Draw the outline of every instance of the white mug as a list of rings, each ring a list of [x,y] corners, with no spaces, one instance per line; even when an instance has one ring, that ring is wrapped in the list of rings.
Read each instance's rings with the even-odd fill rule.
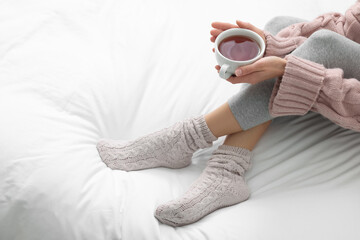
[[[225,31],[218,35],[215,41],[215,55],[217,62],[221,68],[219,72],[220,77],[226,79],[233,75],[238,67],[250,64],[254,62],[263,56],[265,51],[265,43],[262,37],[256,33],[252,31],[247,29],[237,28],[233,28]],[[231,36],[242,36],[250,38],[254,40],[259,44],[260,50],[259,54],[254,58],[249,60],[243,61],[238,61],[232,60],[223,56],[219,51],[218,47],[222,40]]]

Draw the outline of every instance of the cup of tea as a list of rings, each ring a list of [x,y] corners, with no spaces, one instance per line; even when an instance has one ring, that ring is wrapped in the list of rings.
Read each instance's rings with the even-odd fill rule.
[[[250,64],[254,62],[263,56],[265,51],[265,43],[262,37],[258,34],[252,31],[247,29],[237,28],[233,28],[225,31],[218,35],[215,41],[215,55],[217,62],[221,68],[219,72],[220,77],[226,79],[235,74],[235,71],[238,67]]]

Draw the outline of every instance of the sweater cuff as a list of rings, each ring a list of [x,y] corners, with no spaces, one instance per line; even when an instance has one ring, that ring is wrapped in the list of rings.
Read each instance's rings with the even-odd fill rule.
[[[278,79],[275,84],[272,93],[269,104],[269,108],[270,114],[274,117],[290,115],[303,115],[310,111],[317,100],[319,93],[322,88],[326,70],[324,66],[307,60],[296,57],[292,55],[289,55],[285,57],[287,61],[283,77]]]
[[[264,31],[265,38],[266,40],[266,44],[265,57],[268,56],[274,56],[283,57],[293,51],[297,46],[296,42],[294,38],[285,38],[274,36],[270,33],[266,31]]]

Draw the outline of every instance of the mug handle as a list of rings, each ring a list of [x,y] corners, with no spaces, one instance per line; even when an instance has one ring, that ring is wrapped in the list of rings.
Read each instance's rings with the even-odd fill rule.
[[[232,74],[228,72],[227,71],[230,66],[226,64],[223,64],[221,67],[220,71],[219,72],[219,76],[224,79],[228,79]]]

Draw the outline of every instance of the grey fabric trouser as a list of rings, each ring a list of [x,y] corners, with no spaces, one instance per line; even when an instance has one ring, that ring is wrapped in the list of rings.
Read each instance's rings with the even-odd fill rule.
[[[303,44],[291,53],[297,56],[323,65],[327,68],[339,68],[343,69],[345,78],[355,78],[360,80],[360,44],[334,32],[327,30],[319,30],[311,35]],[[254,85],[248,84],[240,89],[240,91],[229,99],[228,103],[232,112],[243,130],[246,130],[272,119],[269,113],[268,106],[273,87],[276,79],[270,79]],[[282,29],[292,24],[306,21],[301,19],[292,17],[275,17],[265,25],[265,29],[272,34],[276,34]]]

